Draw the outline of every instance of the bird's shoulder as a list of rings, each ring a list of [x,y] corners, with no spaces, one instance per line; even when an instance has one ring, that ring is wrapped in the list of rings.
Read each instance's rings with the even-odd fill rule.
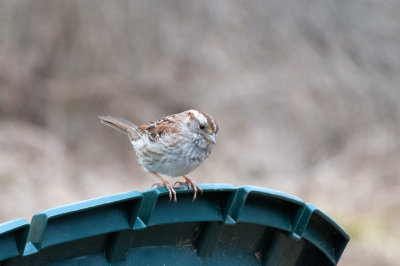
[[[155,141],[159,140],[159,138],[166,134],[180,134],[181,132],[181,124],[180,117],[176,114],[164,117],[159,120],[150,122],[139,126],[138,129],[142,134],[148,135],[151,141]]]

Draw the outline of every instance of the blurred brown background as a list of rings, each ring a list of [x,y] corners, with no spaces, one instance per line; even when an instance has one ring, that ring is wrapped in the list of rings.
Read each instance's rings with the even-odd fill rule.
[[[0,222],[21,218],[29,219],[35,212],[82,200],[132,190],[145,190],[156,181],[154,177],[143,172],[136,162],[136,156],[126,137],[100,124],[96,116],[106,114],[120,116],[139,124],[157,119],[169,114],[193,108],[212,114],[219,121],[220,131],[213,153],[204,165],[189,176],[199,183],[213,182],[263,186],[293,194],[315,204],[345,228],[352,238],[342,257],[340,265],[398,265],[400,229],[400,5],[400,1],[316,1],[296,0],[244,1],[235,0],[183,1],[101,1],[7,0],[0,2]]]

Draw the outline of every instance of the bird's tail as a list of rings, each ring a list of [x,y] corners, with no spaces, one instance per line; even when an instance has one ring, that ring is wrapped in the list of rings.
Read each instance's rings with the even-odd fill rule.
[[[134,124],[128,121],[121,118],[116,117],[112,116],[99,116],[98,118],[100,119],[101,123],[111,127],[117,130],[122,133],[129,135],[130,135],[130,132],[135,131],[137,131],[137,126]]]

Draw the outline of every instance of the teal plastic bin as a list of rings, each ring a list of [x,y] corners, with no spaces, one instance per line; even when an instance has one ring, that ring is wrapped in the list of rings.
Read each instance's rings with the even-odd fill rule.
[[[41,212],[33,216],[31,224],[22,219],[0,225],[0,265],[169,265],[316,265],[320,266],[337,264],[350,238],[341,227],[321,211],[311,204],[306,204],[299,198],[283,193],[263,188],[247,186],[239,187],[223,184],[205,184],[200,186],[204,192],[192,203],[193,192],[188,192],[184,189],[177,189],[179,203],[170,202],[166,188],[158,188],[140,192],[134,191],[81,202]]]

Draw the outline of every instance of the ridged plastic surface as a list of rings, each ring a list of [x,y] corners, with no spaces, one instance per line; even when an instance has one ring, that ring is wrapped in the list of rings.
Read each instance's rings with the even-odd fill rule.
[[[236,187],[224,184],[205,184],[200,186],[204,192],[192,203],[193,191],[188,192],[184,189],[177,189],[178,203],[169,202],[166,188],[158,188],[141,192],[134,191],[81,202],[41,212],[33,216],[31,224],[23,219],[0,224],[0,265],[194,265],[316,265],[320,266],[337,264],[350,238],[341,227],[321,211],[311,204],[304,203],[301,199],[281,192],[250,186]]]

